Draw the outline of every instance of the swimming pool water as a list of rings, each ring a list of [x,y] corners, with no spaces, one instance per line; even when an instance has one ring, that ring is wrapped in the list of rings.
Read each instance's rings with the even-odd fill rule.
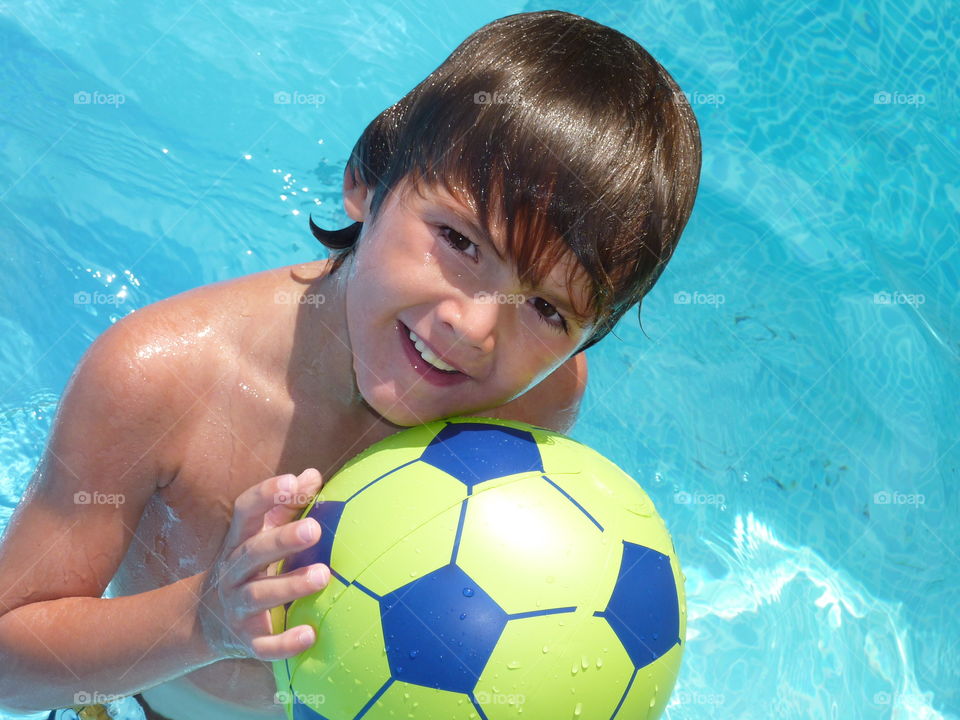
[[[320,256],[305,224],[308,212],[328,227],[347,222],[338,202],[343,163],[365,123],[427,75],[471,31],[502,14],[553,7],[585,15],[634,36],[668,68],[691,99],[703,133],[704,171],[694,214],[671,265],[644,304],[644,335],[631,315],[612,337],[589,351],[592,378],[574,436],[609,456],[643,483],[669,526],[687,576],[688,648],[667,718],[959,718],[960,652],[958,495],[960,362],[957,14],[937,2],[693,2],[458,3],[420,0],[310,5],[188,1],[154,4],[18,0],[0,8],[0,527],[5,527],[43,448],[58,397],[84,348],[114,320],[159,299],[202,284]]]

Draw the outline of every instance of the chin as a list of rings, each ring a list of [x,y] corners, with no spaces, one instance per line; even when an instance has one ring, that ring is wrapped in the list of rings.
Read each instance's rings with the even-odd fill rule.
[[[492,410],[508,402],[510,398],[501,401],[475,402],[468,404],[455,403],[455,397],[462,397],[456,388],[430,388],[424,383],[424,392],[411,393],[403,397],[398,396],[396,381],[384,382],[362,368],[355,368],[356,391],[365,405],[374,413],[391,424],[401,427],[411,427],[450,417],[474,415]]]
[[[399,402],[393,393],[384,392],[382,387],[378,393],[375,389],[372,393],[361,392],[364,402],[377,414],[390,423],[402,427],[411,427],[451,417],[476,415],[488,411],[485,407],[468,408],[464,407],[456,408],[423,408],[410,403]]]
[[[427,423],[440,418],[440,416],[435,417],[420,415],[415,415],[403,406],[382,410],[374,408],[379,415],[385,420],[394,425],[400,427],[412,427]]]
[[[429,411],[416,408],[410,403],[398,399],[395,393],[382,386],[370,388],[358,388],[364,404],[383,419],[392,424],[401,427],[411,427],[427,423],[447,416]]]

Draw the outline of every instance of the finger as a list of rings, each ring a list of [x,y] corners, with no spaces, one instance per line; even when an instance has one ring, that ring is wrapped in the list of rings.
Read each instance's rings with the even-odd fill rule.
[[[258,533],[262,528],[264,515],[279,503],[277,499],[288,495],[295,489],[296,477],[291,474],[285,474],[266,479],[242,492],[235,500],[231,522],[225,541],[227,555],[249,538]]]
[[[274,523],[273,527],[287,522],[297,516],[299,508],[307,504],[319,490],[323,480],[316,468],[309,468],[296,477],[291,474],[275,476],[253,486],[242,493],[235,500],[233,518],[225,541],[228,553],[264,528],[264,516],[278,506],[286,506],[290,507],[289,514],[283,515],[283,521]]]
[[[319,523],[313,518],[308,517],[279,527],[264,531],[245,541],[227,557],[224,571],[225,575],[224,584],[233,587],[238,587],[256,575],[265,575],[269,565],[292,554],[310,547],[318,541],[322,531]]]
[[[297,507],[304,507],[314,498],[324,484],[324,479],[320,472],[314,468],[306,468],[297,479],[298,486],[295,501]]]
[[[313,594],[318,592],[329,584],[330,576],[329,568],[320,562],[277,576],[252,580],[245,585],[242,591],[243,614],[253,615]]]
[[[288,523],[299,516],[303,510],[314,498],[323,484],[323,478],[315,468],[309,468],[296,477],[294,490],[288,495],[278,496],[279,502],[264,515],[262,530],[274,528]]]
[[[301,625],[289,629],[282,633],[275,635],[265,635],[253,639],[251,647],[256,657],[264,661],[280,660],[292,657],[306,650],[313,645],[316,640],[316,633],[310,625]]]

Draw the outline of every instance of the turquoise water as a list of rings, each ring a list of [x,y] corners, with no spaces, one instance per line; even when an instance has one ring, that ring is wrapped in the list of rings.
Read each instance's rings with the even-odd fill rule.
[[[78,4],[40,0],[7,2],[0,12],[0,527],[4,528],[41,453],[58,397],[84,348],[116,318],[189,287],[320,256],[305,224],[308,211],[327,227],[346,222],[337,198],[344,160],[365,123],[428,74],[472,29],[510,12],[558,7],[612,25],[640,41],[668,68],[691,98],[703,130],[704,170],[697,206],[674,260],[644,305],[644,336],[631,316],[616,334],[590,351],[591,383],[574,436],[611,457],[646,487],[671,530],[686,573],[689,615],[687,654],[667,716],[671,720],[710,718],[960,718],[960,616],[954,604],[960,585],[960,510],[958,506],[960,347],[958,20],[940,3],[675,2],[526,4],[502,2],[459,4],[418,0],[267,7],[257,3]],[[301,102],[275,103],[277,92],[300,93]]]

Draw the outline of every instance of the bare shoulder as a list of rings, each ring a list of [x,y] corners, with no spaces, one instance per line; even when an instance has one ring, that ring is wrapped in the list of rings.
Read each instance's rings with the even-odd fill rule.
[[[151,496],[178,475],[202,425],[218,412],[217,393],[227,392],[228,384],[219,382],[248,359],[264,328],[272,328],[275,335],[260,343],[275,355],[284,353],[275,340],[289,334],[281,323],[293,315],[292,308],[266,300],[267,294],[296,281],[288,268],[197,288],[135,311],[101,333],[79,360],[60,401],[48,443],[39,465],[0,542],[0,615],[28,603],[69,596],[99,597],[119,567]]]
[[[277,268],[203,286],[154,303],[129,314],[103,333],[88,350],[74,375],[80,379],[90,378],[103,396],[101,401],[122,410],[118,414],[127,424],[136,420],[138,428],[152,425],[188,430],[191,418],[202,416],[206,407],[216,406],[216,394],[225,392],[230,380],[247,373],[257,377],[281,372],[288,365],[298,309],[288,298],[325,271],[325,262]],[[172,446],[169,437],[164,445]]]
[[[157,412],[167,408],[172,412],[182,409],[177,399],[197,387],[197,375],[217,372],[211,351],[217,342],[231,342],[224,337],[216,313],[210,313],[211,298],[201,289],[156,302],[127,315],[101,334],[85,353],[77,367],[68,390],[72,390],[77,383],[92,384],[107,395],[103,400],[119,407],[132,407],[149,402]]]
[[[249,327],[270,325],[257,316],[265,304],[261,295],[270,291],[269,278],[264,272],[197,288],[135,310],[102,333],[81,358],[64,393],[58,413],[72,419],[71,427],[63,426],[53,440],[70,440],[81,426],[84,446],[103,438],[110,443],[121,436],[130,454],[140,447],[172,473],[178,461],[178,438],[190,435],[190,422],[202,416],[219,382],[240,364],[253,343]]]
[[[305,283],[321,264],[309,263],[264,271],[199,287],[147,306],[125,317],[101,336],[91,349],[93,362],[123,365],[136,376],[164,381],[154,392],[169,392],[171,396],[181,391],[201,393],[237,360],[254,350],[258,344],[269,344],[271,331],[281,323],[296,320],[287,303],[277,300],[277,294]]]
[[[186,410],[194,399],[182,384],[184,350],[180,346],[192,330],[157,305],[125,317],[100,335],[81,357],[61,398],[46,449],[20,503],[16,507],[0,545],[0,607],[4,613],[26,604],[68,596],[100,597],[125,555],[145,506],[155,490],[177,472],[176,441],[189,416]]]
[[[204,287],[141,308],[119,320],[97,337],[79,361],[62,396],[45,460],[58,464],[70,457],[70,475],[79,467],[91,474],[77,479],[89,485],[114,471],[117,477],[129,476],[134,465],[140,468],[134,475],[150,476],[160,484],[177,470],[176,438],[187,433],[193,410],[203,405],[199,402],[214,376],[223,370],[221,357],[228,356],[235,341],[226,334]]]
[[[523,395],[502,406],[480,414],[484,416],[523,422],[564,433],[569,432],[576,420],[582,398],[586,388],[588,376],[587,362],[585,353],[581,353],[570,358],[536,386]]]

